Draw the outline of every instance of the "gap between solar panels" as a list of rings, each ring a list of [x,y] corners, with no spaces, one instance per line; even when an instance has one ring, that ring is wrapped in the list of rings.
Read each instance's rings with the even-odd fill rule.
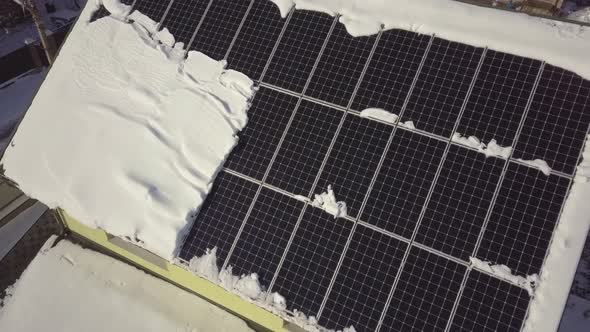
[[[470,262],[470,256],[509,266],[518,275],[541,273],[551,239],[574,175],[588,131],[588,82],[574,74],[541,62],[399,30],[382,31],[376,36],[351,38],[336,18],[315,12],[291,11],[284,21],[270,1],[136,1],[134,7],[168,29],[189,50],[198,50],[216,59],[226,59],[230,67],[257,79],[260,88],[250,111],[250,121],[226,164],[184,244],[180,257],[188,261],[215,246],[224,268],[231,265],[237,274],[257,272],[269,294],[275,290],[286,296],[289,310],[297,309],[319,320],[320,324],[332,329],[353,325],[359,330],[474,330],[480,327],[519,331],[526,318],[530,300],[526,287]],[[339,220],[296,199],[300,195],[310,198],[333,184],[337,195],[349,205],[349,217]],[[511,149],[508,155],[483,156],[481,143],[494,140]],[[362,110],[374,107],[387,110],[398,116],[394,122],[362,117]],[[544,175],[526,160],[545,159],[553,169]],[[454,139],[458,133],[478,136],[482,141]],[[413,120],[417,129],[402,124]],[[554,88],[565,85],[565,93]]]

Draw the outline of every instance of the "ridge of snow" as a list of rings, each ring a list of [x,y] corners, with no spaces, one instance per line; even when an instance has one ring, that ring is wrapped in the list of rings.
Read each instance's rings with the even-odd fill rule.
[[[520,159],[522,158],[517,158],[516,160],[533,167],[538,169],[548,177],[551,173],[552,169],[547,163],[547,162],[541,159],[528,160]]]
[[[452,141],[475,149],[484,154],[488,157],[493,156],[498,156],[507,159],[509,158],[512,151],[512,147],[503,147],[497,144],[497,142],[495,139],[491,139],[487,145],[474,136],[464,137],[459,132],[455,132],[452,137]]]
[[[156,41],[143,21],[127,22],[108,16],[90,23],[82,21],[75,26],[27,112],[3,157],[2,163],[9,178],[16,182],[24,193],[43,202],[51,208],[60,207],[85,225],[131,241],[171,261],[211,187],[216,174],[237,142],[237,134],[247,123],[247,112],[253,92],[253,82],[243,74],[225,68],[225,62],[216,61],[199,52],[190,51],[185,61],[184,51],[176,45],[170,47]],[[86,6],[83,17],[92,17],[93,6]],[[108,7],[117,1],[101,2]],[[133,17],[142,17],[136,10]]]
[[[360,117],[365,118],[371,118],[381,120],[381,121],[389,123],[394,124],[398,121],[399,117],[398,115],[379,108],[367,108],[360,112]]]
[[[347,206],[345,202],[341,201],[337,201],[333,190],[331,185],[328,185],[327,191],[320,194],[315,194],[314,200],[310,204],[315,207],[321,209],[334,216],[334,218],[343,218],[347,217]]]
[[[550,64],[575,72],[585,78],[590,80],[590,62],[587,57],[590,52],[590,28],[575,24],[531,16],[526,14],[485,8],[451,0],[270,0],[277,5],[284,18],[293,6],[297,9],[319,11],[333,16],[340,14],[339,20],[352,36],[363,36],[376,34],[382,26],[386,29],[401,29],[429,35],[435,34],[437,37],[478,47],[487,47],[493,50],[545,61]]]
[[[317,319],[313,316],[307,316],[302,312],[295,309],[291,312],[287,310],[287,301],[285,297],[276,292],[272,292],[265,297],[266,289],[260,284],[257,273],[244,274],[240,276],[234,275],[231,266],[220,270],[217,265],[217,247],[206,250],[205,254],[193,257],[188,264],[188,270],[197,275],[203,277],[233,293],[274,313],[286,320],[294,323],[308,331],[327,332],[334,332],[334,330],[327,329],[319,325]],[[354,327],[343,328],[342,332],[355,332]]]
[[[567,16],[568,19],[587,23],[590,23],[590,7],[586,7],[588,8],[581,9],[572,13]]]
[[[549,247],[549,251],[540,276],[540,281],[530,306],[529,314],[523,329],[524,332],[546,332],[558,330],[562,313],[567,301],[571,285],[575,275],[580,255],[583,249],[590,226],[590,183],[588,179],[590,175],[590,136],[588,134],[582,156],[582,160],[578,166],[574,180]]]
[[[511,269],[505,265],[494,265],[487,261],[483,261],[474,257],[470,257],[471,266],[478,269],[489,273],[526,289],[529,295],[529,296],[533,296],[535,292],[535,288],[539,285],[539,278],[537,274],[533,274],[525,277],[512,274]]]

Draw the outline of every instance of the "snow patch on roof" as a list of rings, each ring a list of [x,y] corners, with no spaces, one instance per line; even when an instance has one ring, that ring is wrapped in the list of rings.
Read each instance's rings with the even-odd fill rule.
[[[498,156],[506,159],[510,157],[512,151],[512,147],[503,147],[497,144],[497,140],[492,139],[487,145],[474,136],[464,137],[459,132],[455,132],[452,137],[452,141],[475,149],[484,154],[488,157],[493,156]]]
[[[520,162],[538,169],[543,173],[548,176],[551,174],[552,168],[548,165],[546,161],[539,159],[530,160],[526,160],[519,158],[515,159]]]
[[[347,206],[345,202],[341,201],[337,201],[333,190],[331,185],[328,185],[327,191],[320,194],[315,194],[314,200],[310,204],[316,208],[320,208],[332,215],[336,218],[343,218],[347,217]]]
[[[491,9],[450,0],[290,0],[271,0],[277,5],[282,13],[286,13],[292,8],[319,11],[333,16],[340,14],[339,21],[345,25],[348,32],[354,36],[363,36],[377,33],[382,25],[386,29],[402,29],[430,35],[435,33],[437,37],[478,47],[487,47],[494,50],[545,61],[551,64],[574,72],[590,80],[590,62],[587,57],[590,52],[590,28],[574,24],[530,16],[526,14]]]
[[[213,60],[198,52],[189,52],[185,61],[181,49],[169,47],[154,40],[146,27],[138,22],[127,23],[109,16],[87,24],[76,24],[30,107],[2,160],[7,176],[17,183],[22,191],[52,207],[63,207],[70,215],[86,225],[129,240],[169,260],[173,258],[184,236],[210,189],[216,175],[237,140],[236,134],[246,125],[249,101],[253,94],[253,82],[243,74],[224,68],[225,63]],[[83,10],[88,18],[91,6]]]
[[[360,117],[366,118],[370,118],[380,120],[384,122],[393,124],[397,123],[399,117],[398,115],[379,108],[368,108],[360,112]]]
[[[474,257],[470,257],[471,266],[475,268],[486,272],[526,289],[529,295],[533,297],[534,293],[535,287],[537,287],[539,280],[538,275],[536,274],[529,275],[525,277],[512,274],[511,269],[505,265],[494,265],[489,262],[478,259]]]

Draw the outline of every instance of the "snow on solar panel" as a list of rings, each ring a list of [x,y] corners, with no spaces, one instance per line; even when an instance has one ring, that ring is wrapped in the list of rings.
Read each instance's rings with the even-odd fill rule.
[[[520,331],[532,297],[520,286],[469,265],[470,256],[508,266],[518,275],[540,273],[588,131],[590,120],[590,83],[572,73],[539,61],[400,30],[390,30],[368,37],[352,38],[336,18],[316,12],[297,10],[282,19],[277,8],[267,0],[227,0],[175,1],[137,0],[134,7],[169,29],[179,41],[214,58],[227,59],[229,67],[246,73],[260,85],[249,114],[249,121],[187,237],[179,257],[189,260],[210,248],[217,247],[220,263],[241,274],[257,272],[268,293],[277,291],[287,297],[287,307],[317,318],[323,327],[339,329],[352,324],[358,331],[389,330],[467,331],[484,330]],[[326,190],[332,184],[339,198],[348,204],[348,217],[338,219],[300,199]],[[499,145],[515,147],[509,156],[488,156],[452,140],[454,133],[477,136],[486,143],[495,138]],[[418,129],[359,116],[359,112],[369,107],[384,109],[400,116],[401,121],[412,121]],[[549,176],[517,159],[544,159],[554,169]]]

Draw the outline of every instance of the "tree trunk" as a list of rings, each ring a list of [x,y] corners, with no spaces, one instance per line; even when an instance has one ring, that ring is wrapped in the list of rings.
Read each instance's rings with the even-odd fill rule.
[[[43,20],[40,16],[34,0],[24,0],[24,6],[30,13],[37,29],[41,42],[43,48],[47,58],[49,64],[51,65],[53,62],[55,54],[55,44],[50,42],[47,36]]]

